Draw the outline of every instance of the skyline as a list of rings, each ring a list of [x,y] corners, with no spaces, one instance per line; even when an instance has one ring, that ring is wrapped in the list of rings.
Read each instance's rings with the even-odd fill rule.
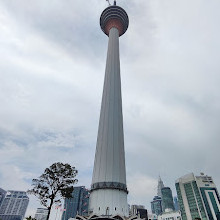
[[[2,50],[0,52],[0,103],[2,103],[0,110],[0,169],[1,187],[6,190],[25,190],[31,188],[31,179],[39,176],[43,170],[54,162],[68,162],[79,170],[79,184],[90,188],[97,135],[105,68],[107,37],[103,35],[99,27],[99,17],[104,8],[108,5],[106,1],[93,0],[91,4],[83,0],[65,1],[56,0],[51,4],[42,0],[30,3],[25,1],[0,1],[0,42]],[[219,150],[219,111],[220,106],[219,95],[219,65],[218,58],[220,46],[219,41],[218,20],[220,16],[217,10],[220,5],[217,1],[207,3],[203,0],[177,2],[173,0],[164,2],[158,0],[122,1],[118,2],[128,13],[130,20],[129,29],[120,43],[123,113],[128,192],[128,204],[143,204],[150,210],[150,202],[155,194],[159,173],[166,186],[172,187],[173,195],[176,195],[174,184],[176,179],[193,171],[196,175],[202,172],[212,176],[218,189],[220,185],[220,176],[217,170]]]

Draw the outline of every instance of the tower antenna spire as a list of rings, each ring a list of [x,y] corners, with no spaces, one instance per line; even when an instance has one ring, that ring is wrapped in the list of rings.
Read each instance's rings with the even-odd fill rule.
[[[109,1],[110,0],[105,0],[108,2],[109,6],[111,5]]]
[[[114,5],[116,5],[116,0],[114,0]]]

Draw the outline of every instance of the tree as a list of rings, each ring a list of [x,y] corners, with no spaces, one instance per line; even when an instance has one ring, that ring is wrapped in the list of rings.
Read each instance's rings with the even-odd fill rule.
[[[51,210],[53,204],[56,203],[60,204],[61,202],[60,198],[72,198],[73,186],[79,180],[75,179],[75,178],[78,172],[75,168],[76,167],[71,167],[71,165],[58,162],[53,164],[48,168],[46,168],[43,174],[37,179],[33,179],[32,182],[33,189],[29,190],[28,189],[28,193],[33,194],[39,199],[41,204],[47,208],[48,210],[47,220],[49,220],[49,218]]]

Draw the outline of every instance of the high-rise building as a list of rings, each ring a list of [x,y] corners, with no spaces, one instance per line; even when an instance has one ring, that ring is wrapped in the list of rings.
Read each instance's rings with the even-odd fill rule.
[[[174,205],[175,211],[179,211],[180,210],[179,207],[178,200],[177,196],[174,196]]]
[[[157,196],[156,195],[153,199],[153,201],[151,203],[151,209],[153,214],[160,215],[162,212],[162,201],[161,197]]]
[[[1,204],[6,194],[6,191],[1,188],[0,189],[0,207],[1,205]]]
[[[164,186],[164,184],[160,176],[159,176],[157,190],[157,196],[161,197],[162,199],[162,192],[161,191]]]
[[[174,209],[174,205],[172,193],[171,189],[168,187],[164,187],[161,189],[162,197],[162,206],[163,212],[167,211],[165,210],[174,211],[175,207]]]
[[[158,218],[156,214],[148,214],[148,220],[158,220]]]
[[[133,216],[137,215],[138,211],[138,209],[144,209],[146,208],[142,205],[131,205],[131,215]]]
[[[182,217],[183,220],[194,220],[195,218],[199,218],[203,220],[218,220],[220,213],[220,198],[216,187],[213,181],[212,177],[205,175],[202,172],[201,176],[195,176],[192,172],[176,180],[176,187],[178,198],[180,208]]]
[[[0,219],[5,220],[23,220],[29,201],[29,199],[26,193],[27,192],[20,191],[16,191],[8,190],[1,204],[0,209]]]
[[[160,215],[162,212],[163,211],[162,206],[162,193],[161,191],[164,186],[164,184],[160,176],[159,175],[157,190],[157,197],[156,195],[153,199],[153,201],[151,201],[151,209],[153,214]]]
[[[124,145],[123,119],[122,112],[121,84],[120,75],[119,43],[119,37],[125,33],[128,27],[129,21],[128,16],[124,9],[116,5],[116,1],[114,1],[114,5],[111,5],[102,12],[100,19],[100,25],[103,32],[109,37],[105,76],[99,125],[93,174],[91,188],[90,203],[89,208],[91,213],[98,216],[110,216],[114,217],[115,215],[128,216],[129,212],[128,209],[127,196],[128,192],[126,182],[125,160]]]
[[[46,220],[47,218],[48,213],[48,209],[46,208],[37,208],[36,214],[35,215],[35,219],[38,220]]]
[[[136,214],[138,218],[144,220],[148,220],[148,213],[147,209],[143,208],[138,208],[137,210],[137,214]]]
[[[72,194],[72,198],[66,199],[65,198],[64,205],[64,211],[62,215],[62,220],[67,220],[72,217],[73,218],[75,218],[76,215],[87,216],[88,214],[89,196],[89,190],[84,187],[86,186],[81,186],[77,187],[74,187],[73,193]]]

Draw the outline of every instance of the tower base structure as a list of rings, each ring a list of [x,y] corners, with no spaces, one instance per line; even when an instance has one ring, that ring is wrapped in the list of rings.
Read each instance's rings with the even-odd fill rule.
[[[128,206],[127,201],[127,193],[123,192],[125,191],[120,191],[116,189],[115,190],[109,189],[98,189],[100,190],[95,190],[92,197],[90,197],[90,204],[92,204],[93,209],[91,210],[93,214],[98,215],[103,215],[103,212],[105,216],[114,216],[118,215],[129,216]]]
[[[123,217],[119,215],[111,216],[103,216],[105,215],[100,216],[94,215],[93,214],[87,217],[83,216],[81,216],[77,215],[75,218],[71,218],[68,220],[144,220],[142,219],[137,216]]]

